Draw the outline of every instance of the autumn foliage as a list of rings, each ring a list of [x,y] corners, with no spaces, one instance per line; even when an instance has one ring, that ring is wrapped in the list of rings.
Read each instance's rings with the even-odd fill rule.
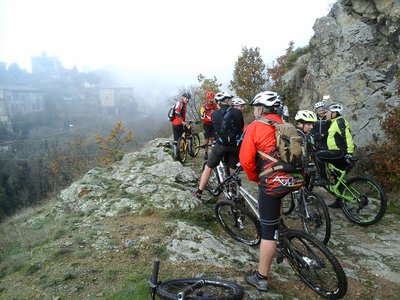
[[[381,104],[380,108],[386,113],[386,117],[381,120],[381,127],[387,138],[387,142],[377,145],[372,145],[364,149],[367,159],[362,159],[360,167],[373,174],[386,189],[391,190],[399,190],[400,176],[400,125],[400,106],[392,107],[387,105]]]
[[[121,159],[123,154],[122,151],[123,146],[133,140],[133,135],[132,131],[127,131],[120,120],[115,125],[115,126],[107,137],[103,137],[102,135],[97,136],[95,143],[99,145],[99,149],[102,154],[101,157],[101,161],[104,165],[108,165],[112,163]]]

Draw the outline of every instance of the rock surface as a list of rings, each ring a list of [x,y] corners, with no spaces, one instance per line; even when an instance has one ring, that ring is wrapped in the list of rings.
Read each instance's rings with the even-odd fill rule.
[[[285,82],[292,80],[300,69],[306,69],[303,86],[299,97],[301,109],[310,109],[315,102],[322,101],[323,95],[331,95],[331,102],[339,102],[344,104],[344,116],[350,123],[357,146],[365,146],[380,140],[385,140],[379,124],[379,118],[382,114],[378,107],[379,103],[387,103],[393,105],[399,105],[400,83],[400,2],[396,0],[339,0],[334,5],[327,16],[317,19],[314,25],[314,34],[309,44],[309,53],[299,59],[294,69],[285,76]]]

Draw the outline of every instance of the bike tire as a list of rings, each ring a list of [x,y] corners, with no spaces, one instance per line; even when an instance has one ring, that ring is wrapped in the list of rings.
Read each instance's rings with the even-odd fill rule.
[[[290,246],[286,246],[287,249],[282,250],[285,257],[288,259],[291,266],[299,276],[303,282],[319,295],[328,299],[339,299],[345,296],[348,284],[346,275],[342,267],[337,259],[330,250],[326,246],[311,235],[303,231],[293,230],[286,230],[285,235]],[[280,247],[286,247],[281,245]]]
[[[349,220],[361,226],[366,226],[374,224],[381,220],[386,213],[387,205],[387,197],[382,187],[372,179],[364,176],[357,176],[346,179],[346,184],[350,189],[358,194],[356,198],[356,203],[353,203],[342,198],[342,210]],[[350,190],[342,187],[340,191],[344,197],[347,196],[351,196]]]
[[[189,153],[191,157],[196,157],[198,154],[200,150],[200,138],[198,134],[197,133],[193,133],[192,136],[192,151]]]
[[[177,294],[187,287],[192,285],[200,280],[204,280],[205,283],[204,286],[194,291],[189,295],[185,297],[188,299],[199,300],[204,299],[227,300],[239,300],[243,298],[244,294],[244,289],[240,286],[233,282],[223,280],[200,278],[184,278],[180,279],[175,279],[162,282],[158,285],[157,290],[157,294],[161,299],[170,300],[174,300],[178,299]]]
[[[325,244],[327,244],[329,240],[331,233],[331,221],[329,211],[327,206],[324,200],[317,194],[312,192],[308,192],[305,197],[305,199],[309,216],[310,217],[306,218],[305,213],[302,213],[302,221],[303,229],[307,232],[312,235]]]
[[[187,158],[187,142],[185,138],[184,137],[180,137],[178,140],[178,159],[182,164],[186,162]]]
[[[261,228],[259,220],[243,206],[237,205],[232,201],[224,199],[218,201],[215,206],[215,215],[217,220],[226,232],[232,237],[236,240],[243,243],[251,246],[255,246],[259,244],[261,240]]]
[[[216,197],[220,195],[222,191],[220,188],[217,188],[220,182],[217,172],[216,168],[214,168],[211,172],[211,174],[207,183],[206,188],[207,190],[211,195]],[[203,165],[203,172],[205,167],[207,162],[204,162]]]
[[[284,215],[288,215],[292,213],[295,207],[295,203],[293,199],[294,195],[293,192],[288,194],[282,199],[283,216]]]

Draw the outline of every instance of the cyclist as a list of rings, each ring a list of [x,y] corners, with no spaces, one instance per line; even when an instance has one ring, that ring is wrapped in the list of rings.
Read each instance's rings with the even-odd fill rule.
[[[325,102],[323,101],[321,101],[314,104],[314,108],[315,112],[317,115],[318,120],[322,120],[326,119],[326,113]]]
[[[312,134],[313,130],[314,130],[314,126],[317,121],[317,117],[315,113],[311,111],[307,110],[301,110],[296,113],[295,119],[296,123],[296,127],[299,135],[303,138],[304,144],[304,148],[306,149],[307,153],[312,153],[315,149],[315,145],[314,138]]]
[[[212,171],[224,158],[232,173],[234,171],[239,160],[239,147],[236,141],[233,141],[233,144],[227,143],[223,137],[225,132],[222,129],[222,125],[223,119],[229,110],[232,120],[233,130],[235,135],[235,139],[238,140],[241,136],[244,125],[243,115],[241,111],[231,106],[233,96],[229,93],[225,91],[216,93],[215,98],[216,102],[219,104],[220,108],[212,113],[211,117],[213,126],[216,134],[216,142],[210,156],[208,157],[206,165],[200,179],[200,182],[197,191],[192,191],[192,194],[198,198],[200,198],[207,184]]]
[[[184,94],[183,92],[181,99],[178,100],[175,106],[175,115],[172,121],[171,120],[172,126],[173,137],[174,141],[173,140],[174,159],[177,160],[178,158],[178,140],[182,135],[184,131],[184,126],[188,125],[185,120],[186,120],[186,107],[188,102],[191,98],[191,97],[190,93],[185,92]]]
[[[348,122],[342,117],[343,106],[337,102],[328,106],[327,109],[331,115],[331,119],[325,148],[316,152],[315,156],[320,178],[315,184],[317,185],[324,186],[329,184],[325,170],[325,162],[333,163],[338,169],[344,169],[351,161],[354,151],[354,144],[350,128]],[[333,208],[339,208],[341,203],[337,200],[329,206]]]
[[[313,134],[316,146],[321,149],[326,143],[327,133],[330,123],[328,117],[330,118],[330,114],[327,114],[326,105],[324,101],[321,101],[314,104],[314,111],[316,112],[317,118],[318,119],[314,126]],[[327,96],[324,96],[325,100]]]
[[[215,96],[213,92],[208,91],[206,94],[206,103],[201,107],[200,112],[201,117],[203,125],[204,133],[204,137],[205,141],[204,146],[205,152],[204,159],[207,160],[208,158],[208,145],[213,143],[214,139],[215,132],[213,126],[212,127],[211,115],[217,108],[218,110],[218,105],[215,103],[214,98]]]
[[[243,114],[245,106],[247,103],[243,99],[239,98],[234,98],[232,101],[232,106],[240,110],[242,113]],[[247,124],[244,124],[243,132],[244,130],[245,132],[245,130],[247,126]]]
[[[240,162],[250,181],[257,182],[259,187],[259,200],[258,198],[262,236],[259,253],[259,259],[258,270],[251,272],[245,274],[245,281],[249,284],[254,286],[261,291],[267,291],[267,280],[270,273],[271,264],[276,252],[277,246],[276,242],[278,225],[280,221],[281,207],[282,198],[290,192],[299,189],[303,184],[303,178],[298,174],[292,174],[294,167],[279,161],[274,162],[264,157],[261,153],[263,152],[277,159],[275,127],[264,123],[255,121],[248,126],[241,147],[239,156]],[[254,109],[254,114],[255,118],[267,118],[279,123],[284,123],[277,113],[281,101],[278,97],[277,93],[269,91],[258,93],[250,104]]]

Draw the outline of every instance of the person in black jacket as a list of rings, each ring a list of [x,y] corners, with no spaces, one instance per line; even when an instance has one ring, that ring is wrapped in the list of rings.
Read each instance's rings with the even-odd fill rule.
[[[231,106],[233,96],[227,92],[223,91],[216,93],[215,98],[216,102],[219,104],[220,108],[212,113],[211,118],[213,127],[214,127],[216,136],[215,139],[216,142],[212,151],[207,160],[207,163],[201,176],[199,186],[197,191],[192,191],[192,194],[198,198],[200,198],[207,184],[213,168],[217,167],[222,159],[226,162],[232,173],[236,167],[236,165],[239,161],[239,149],[238,142],[242,133],[244,125],[243,113],[238,109]]]

